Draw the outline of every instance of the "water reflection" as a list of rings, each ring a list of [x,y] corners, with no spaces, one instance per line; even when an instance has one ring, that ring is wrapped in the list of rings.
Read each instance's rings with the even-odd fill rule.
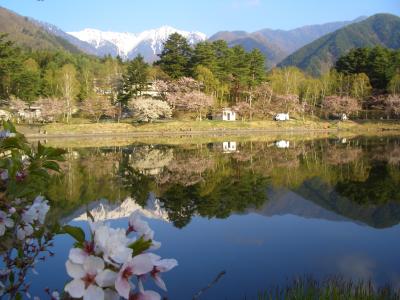
[[[193,216],[212,218],[225,218],[234,213],[258,212],[268,216],[290,214],[313,218],[351,220],[380,228],[392,226],[400,222],[400,140],[392,137],[383,139],[371,138],[341,139],[323,139],[304,142],[298,141],[279,140],[274,144],[259,142],[228,142],[207,144],[161,145],[135,144],[131,146],[89,149],[69,149],[67,160],[63,165],[65,176],[53,182],[49,190],[49,197],[59,203],[52,213],[54,218],[69,218],[86,205],[93,206],[93,199],[109,199],[114,212],[120,204],[120,212],[127,201],[144,209],[155,199],[163,211],[163,215],[177,227],[183,227],[190,223]]]
[[[64,176],[53,180],[49,188],[49,198],[55,202],[50,213],[51,220],[59,220],[86,228],[86,208],[96,219],[111,222],[113,226],[122,226],[127,223],[126,216],[137,209],[147,216],[159,239],[163,244],[160,255],[176,257],[181,265],[167,277],[170,299],[190,299],[224,269],[228,274],[206,294],[206,299],[253,299],[257,293],[277,284],[286,284],[288,279],[309,274],[318,279],[333,275],[341,275],[355,280],[370,279],[377,285],[389,283],[397,287],[400,279],[398,257],[400,249],[399,235],[400,231],[400,138],[337,138],[306,141],[286,138],[265,142],[243,142],[232,139],[229,145],[224,142],[172,145],[138,143],[122,147],[68,149],[67,161],[63,164]],[[56,257],[52,264],[44,265],[41,274],[58,274],[63,267],[71,241],[64,237],[56,239]],[[62,288],[67,278],[63,274],[50,277],[49,285]]]

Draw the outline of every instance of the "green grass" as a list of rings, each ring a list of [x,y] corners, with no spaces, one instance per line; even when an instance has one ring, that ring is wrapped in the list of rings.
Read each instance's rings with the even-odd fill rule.
[[[293,299],[298,300],[357,300],[389,300],[400,299],[399,291],[395,290],[389,286],[379,288],[375,288],[371,282],[356,282],[344,280],[340,278],[335,278],[321,282],[310,279],[303,279],[297,280],[285,288],[277,287],[271,291],[260,293],[257,298],[259,300],[289,300]]]
[[[376,132],[400,130],[400,122],[392,121],[362,121],[358,122],[350,121],[343,122],[320,120],[292,120],[284,122],[278,122],[270,120],[250,121],[245,122],[239,121],[232,122],[203,120],[205,121],[186,121],[176,120],[137,124],[124,122],[118,123],[107,122],[105,123],[94,123],[84,119],[74,120],[71,124],[59,123],[47,124],[42,126],[38,125],[32,126],[19,126],[19,130],[28,136],[36,136],[40,135],[39,131],[44,132],[48,135],[65,136],[90,135],[136,135],[141,136],[175,134],[216,134],[243,133],[259,131],[272,132],[294,132],[325,131],[337,131],[358,133],[363,132]]]

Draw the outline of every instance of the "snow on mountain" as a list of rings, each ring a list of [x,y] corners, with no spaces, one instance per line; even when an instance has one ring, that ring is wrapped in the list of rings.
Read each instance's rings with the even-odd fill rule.
[[[157,58],[157,54],[161,53],[163,44],[171,34],[178,33],[187,38],[188,42],[192,45],[207,39],[206,35],[200,32],[191,32],[179,30],[169,26],[163,26],[157,29],[148,30],[140,33],[102,31],[95,29],[87,29],[77,32],[69,32],[67,33],[81,40],[90,44],[97,49],[99,55],[109,54],[113,56],[118,55],[126,59],[131,59],[139,54],[143,55],[146,61],[151,62],[155,61]]]
[[[140,212],[145,217],[151,219],[163,220],[169,222],[168,214],[162,206],[160,202],[153,193],[150,193],[146,207],[141,207],[134,199],[130,198],[125,199],[122,203],[111,203],[104,199],[93,202],[87,206],[80,208],[71,215],[61,220],[62,225],[68,223],[71,221],[87,221],[87,214],[86,212],[88,209],[96,221],[106,221],[119,219],[129,217],[132,212]]]

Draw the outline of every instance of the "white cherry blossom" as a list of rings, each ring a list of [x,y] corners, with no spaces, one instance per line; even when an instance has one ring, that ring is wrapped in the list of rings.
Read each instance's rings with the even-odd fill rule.
[[[122,264],[132,257],[132,249],[128,248],[128,245],[132,242],[128,237],[127,239],[125,230],[121,229],[117,229],[111,228],[107,225],[103,225],[98,227],[95,231],[94,236],[94,240],[96,247],[97,252],[102,252],[104,260],[109,263],[115,263]]]
[[[14,221],[10,218],[9,218],[5,212],[1,211],[0,212],[0,236],[2,236],[5,234],[6,228],[12,228],[14,225]]]
[[[116,278],[117,274],[109,269],[105,269],[104,261],[100,258],[95,256],[88,256],[85,260],[83,264],[74,264],[69,259],[66,263],[67,274],[74,279],[65,286],[65,291],[73,298],[83,298],[85,300],[101,300],[105,299],[105,294],[103,288],[113,286]]]
[[[19,240],[23,240],[32,235],[34,230],[33,231],[33,227],[29,224],[25,223],[21,223],[17,228],[17,237]]]

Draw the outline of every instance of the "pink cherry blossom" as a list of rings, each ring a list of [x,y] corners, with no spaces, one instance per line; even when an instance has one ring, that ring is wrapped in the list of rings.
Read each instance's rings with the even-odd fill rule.
[[[167,289],[165,283],[162,279],[161,277],[161,273],[167,272],[169,271],[178,265],[178,264],[177,260],[173,259],[161,259],[156,255],[152,255],[153,269],[150,273],[156,284],[159,287],[165,291],[167,291]]]
[[[115,283],[115,287],[120,296],[126,299],[129,299],[129,295],[132,287],[134,288],[133,284],[130,282],[130,278],[134,275],[141,275],[145,274],[149,272],[153,269],[153,264],[150,255],[146,254],[141,254],[134,257],[130,260],[124,263],[118,274],[118,276]]]

